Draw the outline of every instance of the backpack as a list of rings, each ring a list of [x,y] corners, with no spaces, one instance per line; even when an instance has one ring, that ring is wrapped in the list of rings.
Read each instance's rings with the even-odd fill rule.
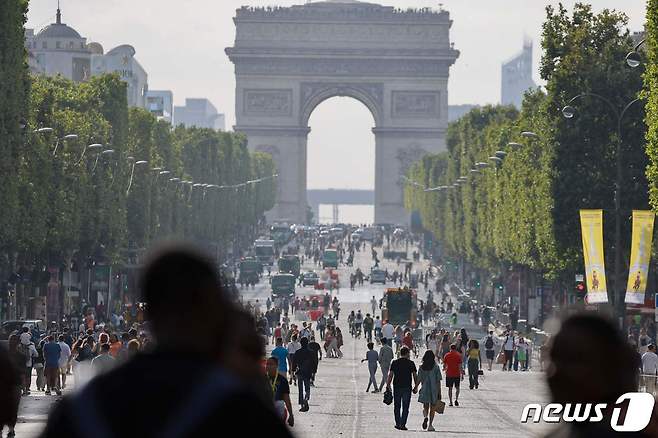
[[[494,342],[491,336],[488,336],[485,342],[485,349],[486,349],[490,350],[494,348]]]

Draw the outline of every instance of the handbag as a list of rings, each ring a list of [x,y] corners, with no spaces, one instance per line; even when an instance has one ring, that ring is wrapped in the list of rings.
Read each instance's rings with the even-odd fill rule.
[[[502,350],[498,355],[496,361],[497,364],[505,364],[506,362],[505,354]]]
[[[390,389],[386,389],[386,390],[383,395],[383,403],[387,405],[390,405],[393,401],[393,397],[392,393]]]
[[[478,370],[477,374],[478,376],[482,376],[484,375],[484,371],[480,369],[481,370]]]
[[[443,414],[445,410],[446,403],[441,400],[436,400],[438,401],[434,404],[433,409],[436,412],[434,413]]]

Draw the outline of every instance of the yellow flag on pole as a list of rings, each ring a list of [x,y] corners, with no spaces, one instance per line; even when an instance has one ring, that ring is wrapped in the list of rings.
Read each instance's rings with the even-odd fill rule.
[[[603,210],[580,210],[581,228],[587,288],[587,302],[593,304],[608,302],[607,285],[606,280],[604,258],[603,235]]]
[[[633,210],[632,236],[630,260],[629,267],[629,274],[626,291],[625,302],[633,304],[644,304],[644,297],[646,290],[652,243],[655,214],[651,211],[645,211]]]

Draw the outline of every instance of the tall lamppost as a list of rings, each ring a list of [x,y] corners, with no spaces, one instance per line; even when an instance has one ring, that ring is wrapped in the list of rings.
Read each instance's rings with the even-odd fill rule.
[[[128,196],[129,195],[133,180],[135,168],[136,166],[140,166],[147,165],[148,161],[144,160],[140,160],[138,161],[134,161],[131,168],[131,173],[128,186],[126,192],[126,196]]]
[[[79,135],[75,134],[68,134],[58,139],[57,140],[52,155],[55,156],[57,152],[60,142],[63,142],[73,140],[77,140]]]
[[[642,62],[641,57],[638,51],[641,45],[645,43],[646,39],[643,39],[637,43],[632,51],[627,54],[625,58],[626,62],[629,67],[634,68],[638,67]]]
[[[627,112],[640,98],[633,99],[629,102],[621,109],[604,96],[595,93],[587,92],[578,95],[569,100],[567,104],[562,111],[564,117],[570,119],[574,117],[576,113],[576,108],[572,105],[575,101],[584,97],[593,97],[605,103],[617,119],[616,134],[617,132],[616,159],[616,173],[614,203],[615,227],[615,237],[614,274],[615,278],[612,296],[613,305],[616,311],[620,326],[623,327],[624,323],[624,299],[623,282],[621,278],[621,212],[620,203],[621,199],[622,169],[622,122],[624,117]]]

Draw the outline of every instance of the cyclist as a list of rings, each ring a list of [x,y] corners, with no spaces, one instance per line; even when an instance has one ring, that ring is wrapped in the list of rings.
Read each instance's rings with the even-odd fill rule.
[[[360,338],[361,334],[361,329],[363,322],[364,318],[361,312],[361,310],[358,310],[354,321],[356,336],[354,337]]]

